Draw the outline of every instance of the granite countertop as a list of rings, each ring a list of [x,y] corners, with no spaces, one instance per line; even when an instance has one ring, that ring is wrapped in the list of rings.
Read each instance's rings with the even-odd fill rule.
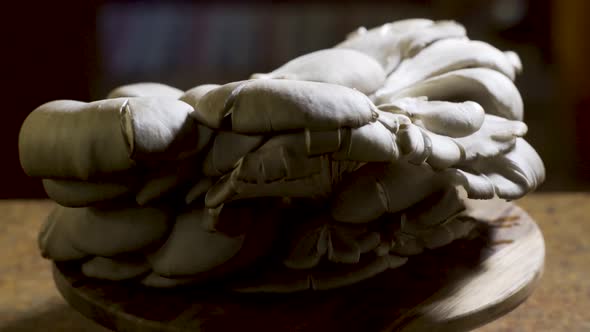
[[[516,202],[536,220],[544,234],[546,243],[546,263],[543,278],[532,296],[523,304],[509,314],[477,331],[590,331],[590,263],[590,222],[585,221],[590,213],[590,194],[572,193],[532,194]],[[49,262],[39,256],[36,239],[41,223],[52,207],[54,203],[42,200],[0,200],[0,331],[108,331],[79,314],[65,303],[54,286]]]

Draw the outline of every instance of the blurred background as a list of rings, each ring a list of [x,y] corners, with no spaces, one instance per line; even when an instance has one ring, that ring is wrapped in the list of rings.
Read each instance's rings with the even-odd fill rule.
[[[435,19],[453,19],[465,25],[470,38],[486,41],[503,50],[512,49],[520,55],[525,70],[515,81],[524,97],[526,122],[529,126],[528,140],[539,151],[547,166],[547,180],[540,191],[584,190],[590,188],[590,61],[586,61],[590,46],[589,1],[528,0],[314,1],[224,1],[132,1],[20,2],[4,8],[1,21],[3,82],[1,145],[5,152],[0,171],[0,198],[45,197],[40,180],[27,178],[19,166],[17,145],[19,128],[26,116],[41,103],[57,99],[73,99],[87,101],[104,98],[108,91],[119,85],[141,81],[161,82],[185,90],[202,83],[220,83],[247,78],[252,73],[269,71],[299,55],[335,45],[358,26],[373,27],[399,19],[419,17]]]

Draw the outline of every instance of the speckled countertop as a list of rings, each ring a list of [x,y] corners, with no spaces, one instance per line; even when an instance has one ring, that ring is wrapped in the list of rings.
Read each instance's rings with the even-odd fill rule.
[[[547,256],[544,275],[539,286],[527,301],[511,313],[477,331],[590,331],[590,219],[590,194],[553,193],[531,195],[518,202],[538,223],[545,236]],[[0,200],[0,331],[90,331],[95,332],[107,330],[86,319],[67,305],[56,290],[51,276],[50,263],[42,259],[38,252],[36,238],[42,221],[54,204],[48,201]]]

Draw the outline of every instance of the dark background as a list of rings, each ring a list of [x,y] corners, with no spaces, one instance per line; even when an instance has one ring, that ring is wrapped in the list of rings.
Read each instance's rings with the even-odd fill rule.
[[[540,153],[547,166],[547,181],[540,190],[584,190],[590,187],[590,65],[587,59],[590,44],[589,1],[534,0],[376,1],[219,1],[215,2],[195,1],[110,1],[40,2],[23,1],[3,7],[1,16],[2,116],[1,147],[4,152],[0,170],[0,198],[45,197],[39,180],[27,178],[19,166],[17,145],[19,128],[27,114],[44,102],[57,99],[73,99],[87,101],[104,98],[108,91],[119,85],[140,81],[162,82],[185,90],[203,83],[218,83],[247,78],[251,73],[268,71],[301,54],[335,45],[359,26],[373,27],[394,20],[416,17],[456,20],[465,25],[470,38],[484,40],[503,50],[512,49],[520,54],[525,69],[516,81],[525,102],[525,115],[529,130],[527,138]]]

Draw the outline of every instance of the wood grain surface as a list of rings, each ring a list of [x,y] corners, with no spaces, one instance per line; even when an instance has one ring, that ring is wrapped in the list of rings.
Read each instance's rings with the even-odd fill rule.
[[[54,278],[59,291],[70,304],[84,315],[111,329],[118,331],[231,331],[245,329],[254,331],[458,331],[474,329],[507,313],[524,301],[531,293],[542,272],[544,259],[544,244],[542,235],[533,220],[522,210],[515,205],[498,201],[478,202],[474,215],[482,222],[476,236],[412,258],[406,266],[389,271],[356,285],[331,291],[298,293],[289,295],[255,294],[237,294],[218,289],[193,287],[170,290],[151,289],[132,283],[115,283],[86,278],[80,272],[78,266],[71,264],[59,264],[54,267]]]

